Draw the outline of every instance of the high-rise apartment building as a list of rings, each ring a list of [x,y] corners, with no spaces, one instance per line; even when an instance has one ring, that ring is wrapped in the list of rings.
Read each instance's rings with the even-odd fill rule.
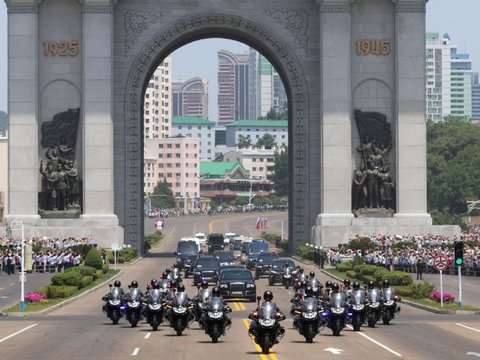
[[[177,80],[172,82],[173,110],[173,116],[188,117],[198,117],[208,119],[208,80],[195,77],[188,80]]]
[[[472,119],[473,121],[480,122],[480,84],[479,73],[475,73],[473,74],[472,95]]]
[[[172,116],[171,112],[172,102],[171,58],[167,57],[157,68],[153,74],[146,88],[144,103],[144,139],[166,138],[170,137],[172,132],[171,128]]]
[[[461,54],[457,52],[457,46],[452,44],[449,35],[445,33],[441,38],[439,33],[427,33],[426,42],[426,96],[427,100],[426,113],[427,119],[435,121],[439,121],[449,115],[465,117],[464,116],[470,117],[472,113],[472,64],[468,54]]]
[[[286,103],[286,93],[279,74],[270,62],[266,58],[253,48],[249,48],[249,84],[250,108],[249,119],[257,119],[261,116],[265,116],[272,108],[283,113]]]
[[[214,150],[215,144],[215,122],[199,117],[178,117],[173,117],[172,127],[173,131],[172,136],[177,137],[194,138],[199,140],[198,154],[201,160],[214,160],[215,158]]]
[[[248,53],[236,54],[226,50],[221,50],[217,52],[218,58],[218,124],[225,125],[240,119],[245,119],[249,117],[249,81],[248,58]]]

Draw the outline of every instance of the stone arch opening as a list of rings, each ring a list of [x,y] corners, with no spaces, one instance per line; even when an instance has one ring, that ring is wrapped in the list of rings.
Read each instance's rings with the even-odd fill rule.
[[[120,221],[125,229],[125,241],[143,252],[143,138],[142,117],[144,90],[156,66],[167,56],[177,48],[200,39],[220,37],[242,42],[258,50],[275,66],[281,77],[287,93],[289,108],[289,162],[290,166],[289,217],[289,247],[290,251],[309,238],[307,193],[308,183],[307,151],[308,145],[308,105],[307,86],[298,61],[285,42],[274,33],[259,23],[241,16],[225,13],[206,13],[185,17],[162,29],[149,39],[136,57],[129,71],[125,91],[125,165],[124,202],[116,206],[125,206],[124,218],[120,217]]]

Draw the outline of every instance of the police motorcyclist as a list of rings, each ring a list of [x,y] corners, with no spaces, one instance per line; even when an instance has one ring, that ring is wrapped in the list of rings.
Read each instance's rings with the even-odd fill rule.
[[[222,298],[222,303],[223,303],[223,299],[220,294],[220,291],[218,287],[214,287],[211,291],[211,298]],[[223,314],[232,312],[232,310],[229,305],[225,304],[223,304],[223,311],[225,313]],[[225,321],[224,326],[225,327],[226,327],[230,326],[232,322],[230,318],[226,316],[224,316]]]
[[[255,311],[250,314],[249,317],[252,320],[250,324],[249,331],[248,329],[249,333],[250,334],[256,337],[256,330],[258,326],[258,311],[260,310],[261,306],[260,306],[255,309]],[[284,320],[286,318],[282,311],[281,311],[275,303],[276,309],[275,307],[275,311],[277,315],[277,325],[280,327],[279,330],[282,335],[285,331],[285,329],[281,326],[280,326],[278,322]],[[264,303],[267,302],[272,302],[273,298],[273,293],[269,290],[268,290],[264,292],[263,297]]]
[[[124,291],[121,286],[121,282],[119,280],[115,280],[113,284],[113,288],[119,288],[120,290],[120,299],[122,302],[125,295]],[[110,289],[109,293],[105,294],[102,298],[103,301],[107,302],[107,301],[111,299],[112,295],[111,293],[112,291],[112,287],[110,284]],[[103,309],[104,311],[106,310],[106,306],[107,304],[106,303],[103,305]]]
[[[213,295],[211,290],[208,289],[208,282],[204,280],[203,280],[201,284],[201,286],[198,293],[194,298],[193,300],[196,306],[195,311],[196,319],[199,323],[201,327],[203,325],[206,314],[205,313],[205,309],[202,307],[207,300],[207,299]]]
[[[343,281],[343,284],[342,289],[345,294],[345,298],[347,301],[348,302],[351,295],[352,289],[350,280],[347,278],[346,277]]]

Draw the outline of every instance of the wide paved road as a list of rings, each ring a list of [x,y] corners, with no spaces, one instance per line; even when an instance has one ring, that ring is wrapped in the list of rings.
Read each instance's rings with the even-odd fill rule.
[[[101,296],[109,290],[107,286],[46,315],[29,315],[22,318],[11,316],[0,318],[0,349],[2,359],[124,359],[138,358],[145,359],[248,359],[338,359],[342,358],[359,359],[472,359],[480,355],[480,317],[472,315],[436,315],[403,305],[402,312],[389,326],[380,325],[373,329],[363,328],[359,334],[346,328],[339,337],[332,337],[330,329],[325,329],[314,340],[314,344],[306,344],[303,337],[293,330],[290,317],[285,321],[286,335],[280,344],[274,346],[273,353],[267,356],[260,354],[248,336],[246,328],[248,314],[256,305],[251,303],[233,303],[233,325],[225,337],[221,337],[218,344],[212,344],[208,336],[201,331],[195,322],[181,337],[177,337],[171,328],[162,325],[156,333],[143,321],[138,328],[130,328],[124,318],[118,326],[113,326],[101,311]],[[158,277],[165,268],[172,265],[176,241],[182,236],[191,235],[198,231],[231,231],[250,236],[258,234],[254,227],[258,214],[241,216],[222,216],[167,219],[165,231],[168,238],[150,254],[133,265],[124,265],[120,279],[125,285],[135,278],[143,285],[153,277]],[[259,295],[267,288],[272,288],[277,305],[288,314],[292,293],[278,286],[268,287],[265,279],[259,279],[258,284]],[[286,222],[286,213],[263,214],[268,217],[269,232],[275,226],[279,232],[282,219]],[[196,288],[191,285],[191,279],[186,279],[187,290],[191,296],[196,295]],[[318,270],[304,265],[305,271]],[[154,226],[149,223],[146,227],[150,229]]]

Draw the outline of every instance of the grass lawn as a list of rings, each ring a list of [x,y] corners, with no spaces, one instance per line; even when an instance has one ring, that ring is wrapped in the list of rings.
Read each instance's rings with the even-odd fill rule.
[[[43,300],[39,302],[29,303],[31,302],[25,302],[25,307],[24,312],[37,312],[42,311],[52,306],[62,302],[69,298],[57,298],[55,299],[49,299]],[[89,285],[75,293],[70,297],[74,297],[85,292],[94,287],[106,281],[118,273],[120,270],[109,269],[107,273],[102,275],[96,280]],[[20,312],[20,305],[19,303],[9,308],[1,310],[6,313],[13,312]]]
[[[342,279],[342,280],[346,278],[347,278],[351,281],[353,281],[357,279],[350,278],[346,276],[346,272],[342,272],[338,271],[334,268],[328,268],[330,269],[325,269],[323,270],[330,274],[336,277],[338,277]]]

